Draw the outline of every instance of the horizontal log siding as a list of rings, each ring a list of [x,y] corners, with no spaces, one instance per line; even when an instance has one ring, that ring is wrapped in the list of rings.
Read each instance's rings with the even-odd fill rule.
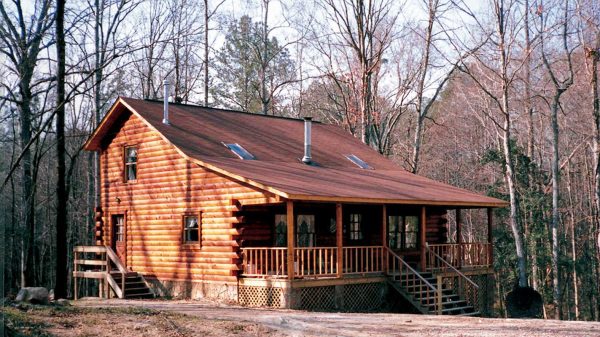
[[[127,266],[145,275],[167,280],[199,280],[225,282],[236,282],[239,262],[238,243],[239,232],[235,206],[231,205],[231,199],[235,199],[242,203],[255,204],[275,201],[273,197],[204,169],[182,157],[175,149],[136,117],[131,115],[126,118],[114,137],[101,153],[102,207],[104,211],[104,242],[110,245],[110,215],[127,211]],[[189,213],[197,214],[202,210],[202,246],[182,245],[182,214]],[[124,183],[123,147],[127,145],[136,145],[138,150],[137,182]]]
[[[447,237],[448,233],[447,220],[447,212],[446,210],[434,208],[430,209],[428,207],[427,212],[426,234],[427,242],[431,244],[435,244],[446,243],[448,239]]]

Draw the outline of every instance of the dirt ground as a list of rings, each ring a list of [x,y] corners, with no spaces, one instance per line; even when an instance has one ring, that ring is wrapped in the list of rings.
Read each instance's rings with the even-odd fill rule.
[[[217,303],[210,301],[115,300],[86,299],[75,302],[73,307],[60,308],[44,307],[15,308],[10,306],[4,309],[7,319],[7,325],[27,336],[102,336],[128,337],[133,336],[165,337],[170,336],[312,336],[318,337],[341,336],[532,336],[600,336],[600,322],[569,322],[550,320],[522,320],[392,314],[319,313],[290,310],[255,309]],[[30,327],[14,327],[24,322],[29,323]]]

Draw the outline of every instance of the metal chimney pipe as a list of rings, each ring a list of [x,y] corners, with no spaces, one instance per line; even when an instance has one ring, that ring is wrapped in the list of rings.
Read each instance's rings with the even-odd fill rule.
[[[306,164],[310,164],[312,162],[311,151],[311,133],[312,117],[304,117],[304,157],[302,158],[302,162]]]
[[[164,92],[163,96],[164,98],[163,121],[162,119],[163,124],[168,125],[170,125],[169,118],[169,105],[168,101],[169,97],[169,81],[165,79],[163,82]]]

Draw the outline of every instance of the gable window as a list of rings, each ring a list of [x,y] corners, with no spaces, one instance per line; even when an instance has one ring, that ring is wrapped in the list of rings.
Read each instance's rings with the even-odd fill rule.
[[[275,214],[275,238],[274,247],[287,247],[287,214]]]
[[[352,213],[354,214],[350,214],[349,225],[349,239],[352,240],[361,240],[363,239],[363,235],[361,227],[362,217],[363,216],[359,213]]]
[[[200,225],[200,220],[198,216],[194,215],[185,215],[183,218],[183,243],[185,244],[196,243],[200,243],[201,238]]]
[[[224,143],[224,145],[228,148],[236,155],[241,159],[244,160],[254,160],[255,158],[254,156],[243,147],[237,143],[230,143],[228,144]]]
[[[298,229],[297,230],[297,247],[314,247],[316,244],[315,215],[298,215],[297,218]]]
[[[391,249],[414,249],[418,248],[418,238],[419,218],[416,216],[388,216],[388,244]]]
[[[125,167],[125,181],[135,181],[137,178],[137,171],[138,151],[137,147],[131,146],[127,146],[129,147],[125,147],[124,155]]]

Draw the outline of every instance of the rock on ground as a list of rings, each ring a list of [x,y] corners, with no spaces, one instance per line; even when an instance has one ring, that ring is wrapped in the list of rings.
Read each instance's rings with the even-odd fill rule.
[[[15,300],[18,302],[27,302],[35,304],[47,304],[49,299],[49,292],[46,288],[42,287],[25,287],[20,289],[17,295]]]

